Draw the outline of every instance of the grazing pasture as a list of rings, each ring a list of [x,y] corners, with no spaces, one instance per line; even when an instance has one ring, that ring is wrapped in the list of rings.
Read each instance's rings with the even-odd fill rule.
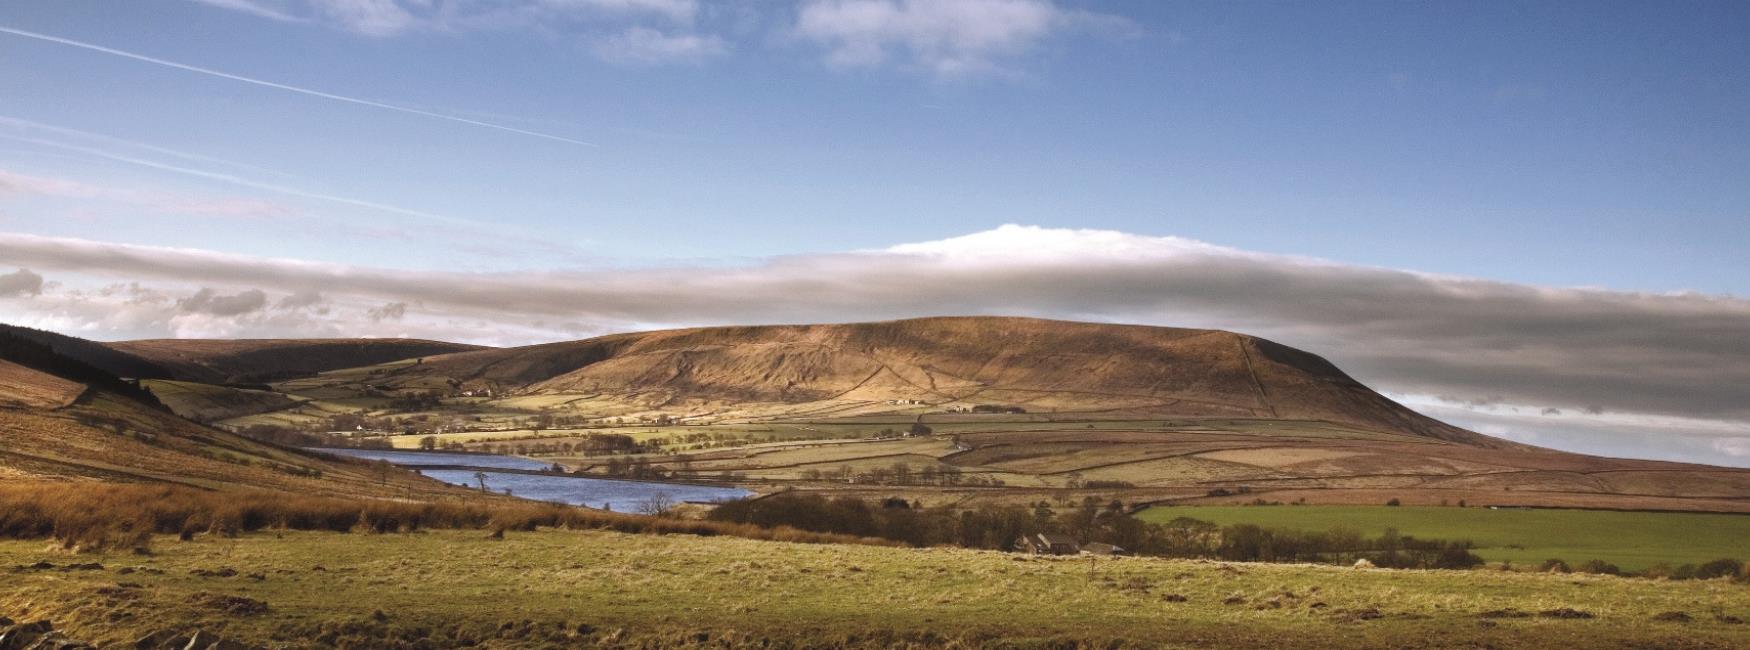
[[[1263,647],[1332,648],[1729,648],[1750,645],[1750,585],[1722,580],[1669,582],[1599,576],[1486,571],[1398,571],[1133,558],[1046,558],[987,551],[891,548],[545,529],[493,539],[482,530],[434,530],[406,536],[289,531],[154,542],[152,555],[75,556],[50,550],[40,541],[0,541],[0,567],[17,567],[0,591],[0,614],[21,620],[49,619],[76,639],[121,646],[152,632],[195,625],[229,640],[280,647],[657,647],[1046,648]]]
[[[1346,528],[1371,536],[1390,528],[1415,537],[1454,540],[1468,539],[1476,544],[1475,553],[1492,562],[1508,561],[1521,566],[1535,566],[1549,559],[1561,559],[1573,566],[1591,560],[1602,560],[1628,571],[1638,571],[1662,563],[1671,565],[1696,564],[1722,558],[1746,559],[1750,551],[1750,515],[1732,514],[1507,508],[1391,507],[1381,506],[1183,506],[1150,508],[1139,515],[1146,521],[1161,523],[1183,516],[1224,525],[1247,523],[1264,527],[1319,531]]]

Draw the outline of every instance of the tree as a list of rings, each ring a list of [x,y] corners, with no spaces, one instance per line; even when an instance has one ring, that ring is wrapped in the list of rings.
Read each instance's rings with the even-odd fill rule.
[[[929,436],[934,432],[930,427],[919,421],[912,424],[909,429],[909,433],[914,436]]]
[[[482,492],[487,491],[486,483],[487,475],[484,471],[476,471],[474,476]]]
[[[437,439],[433,436],[428,435],[421,438],[419,442],[420,449],[427,451],[432,451],[436,449],[438,445]]]
[[[667,494],[657,493],[637,505],[638,513],[653,516],[665,516],[670,513],[674,505],[673,501]]]

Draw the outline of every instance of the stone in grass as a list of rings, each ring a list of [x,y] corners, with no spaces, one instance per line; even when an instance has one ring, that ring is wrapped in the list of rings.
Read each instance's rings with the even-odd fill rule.
[[[1515,609],[1510,608],[1506,609],[1491,610],[1480,613],[1478,616],[1485,619],[1527,618],[1533,615],[1531,613],[1522,611]]]
[[[1166,602],[1181,603],[1186,602],[1189,600],[1187,596],[1175,593],[1172,593],[1163,595],[1162,599]]]
[[[1338,610],[1332,615],[1340,620],[1344,620],[1352,622],[1356,622],[1379,619],[1384,617],[1384,614],[1378,609],[1374,607]]]
[[[1652,617],[1654,621],[1669,622],[1689,622],[1694,619],[1684,611],[1668,611],[1657,614]]]
[[[1541,611],[1538,615],[1545,618],[1566,619],[1591,619],[1595,616],[1588,612],[1577,610],[1570,608],[1557,608]]]
[[[268,610],[268,604],[263,601],[241,596],[234,596],[204,592],[197,592],[190,597],[191,601],[198,605],[219,610],[231,615],[246,616],[264,613]]]

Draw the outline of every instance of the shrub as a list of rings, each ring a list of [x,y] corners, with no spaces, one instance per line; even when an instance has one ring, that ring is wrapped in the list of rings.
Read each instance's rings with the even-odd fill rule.
[[[1709,579],[1723,577],[1737,578],[1743,573],[1744,563],[1735,559],[1717,559],[1703,564],[1696,568],[1694,577],[1698,579]]]
[[[1386,502],[1386,505],[1394,507],[1401,505],[1400,500],[1394,497]]]
[[[1609,575],[1621,575],[1621,570],[1617,565],[1611,564],[1601,560],[1594,559],[1581,564],[1576,570],[1577,572],[1594,574]]]
[[[1568,573],[1572,571],[1567,563],[1560,559],[1547,559],[1539,566],[1539,571],[1547,573]]]
[[[145,550],[152,534],[176,535],[187,540],[199,531],[228,536],[265,529],[318,530],[341,532],[390,533],[417,531],[426,528],[531,530],[540,527],[613,530],[624,533],[714,535],[819,543],[893,544],[856,536],[708,521],[685,521],[588,510],[564,505],[489,499],[437,502],[410,502],[355,498],[308,496],[261,490],[208,491],[185,487],[121,484],[34,483],[0,487],[0,539],[55,539],[66,549],[80,551]]]

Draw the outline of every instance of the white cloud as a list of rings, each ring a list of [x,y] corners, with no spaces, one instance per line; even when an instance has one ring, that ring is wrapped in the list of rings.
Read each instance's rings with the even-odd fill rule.
[[[1103,25],[1134,29],[1126,19],[1060,8],[1051,0],[809,0],[800,7],[793,30],[796,37],[826,47],[828,64],[850,67],[878,65],[900,56],[941,76],[955,76],[1000,70],[1000,61],[1036,47],[1049,37],[1079,26]]]
[[[623,63],[654,64],[698,61],[725,53],[727,48],[723,41],[717,37],[694,34],[668,34],[652,29],[641,27],[632,27],[621,33],[598,40],[593,49],[603,59]]]

